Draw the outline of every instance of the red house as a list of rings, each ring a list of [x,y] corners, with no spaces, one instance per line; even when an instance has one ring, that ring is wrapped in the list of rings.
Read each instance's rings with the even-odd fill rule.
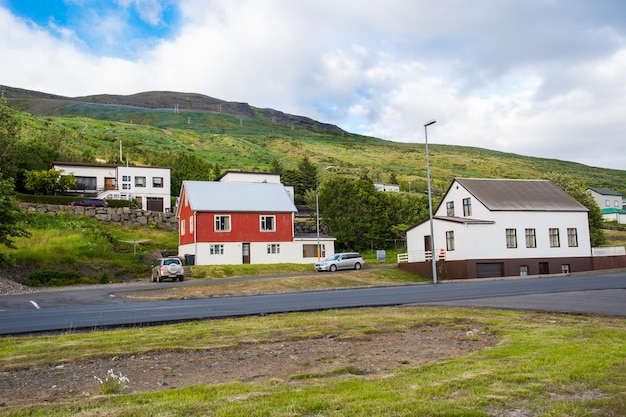
[[[258,183],[183,181],[177,211],[179,222],[179,255],[198,265],[221,264],[242,264],[305,263],[317,261],[318,238],[310,234],[295,236],[294,231],[294,217],[297,210],[289,194],[281,183]],[[319,244],[325,252],[334,253],[334,239],[327,236],[320,236]]]

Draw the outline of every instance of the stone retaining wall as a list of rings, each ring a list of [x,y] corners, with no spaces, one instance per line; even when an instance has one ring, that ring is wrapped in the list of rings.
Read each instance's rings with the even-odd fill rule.
[[[174,231],[178,232],[178,219],[174,213],[167,213],[125,208],[98,208],[74,206],[25,203],[19,203],[24,211],[42,213],[51,215],[66,214],[72,214],[94,218],[103,223],[125,226],[154,227],[165,230]]]
[[[76,206],[24,203],[19,203],[24,211],[42,213],[52,215],[57,215],[60,213],[72,214],[80,216],[85,216],[94,218],[103,223],[125,226],[154,227],[165,230],[177,232],[179,226],[177,216],[173,213],[167,213],[125,208],[96,208]],[[300,218],[295,220],[294,229],[296,233],[316,233],[316,223],[315,219]],[[321,221],[320,226],[320,233],[327,233],[326,227]]]

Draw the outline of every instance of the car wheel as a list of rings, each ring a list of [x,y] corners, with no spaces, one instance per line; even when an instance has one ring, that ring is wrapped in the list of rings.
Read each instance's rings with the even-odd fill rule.
[[[180,276],[179,275],[178,280],[182,282],[183,280],[184,282],[184,276]]]
[[[154,274],[152,274],[151,277],[151,281],[154,282],[156,281]]]
[[[332,264],[329,268],[330,272],[335,272],[337,269],[336,265]]]
[[[356,270],[360,270],[361,269],[361,265],[358,261],[354,266],[355,271]]]
[[[159,275],[157,275],[157,282],[162,282],[162,277]]]

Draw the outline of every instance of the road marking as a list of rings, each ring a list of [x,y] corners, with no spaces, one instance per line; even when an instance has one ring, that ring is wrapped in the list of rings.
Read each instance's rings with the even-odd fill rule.
[[[31,300],[30,302],[36,309],[40,309],[40,307],[36,302]]]

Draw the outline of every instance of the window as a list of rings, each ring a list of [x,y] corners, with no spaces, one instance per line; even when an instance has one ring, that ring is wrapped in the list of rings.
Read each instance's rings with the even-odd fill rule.
[[[183,218],[180,223],[180,233],[181,235],[185,235],[186,233],[186,222]]]
[[[261,216],[261,223],[260,225],[261,231],[275,231],[275,216]]]
[[[73,189],[78,190],[96,190],[97,188],[97,178],[95,177],[83,177],[77,176],[76,178],[76,182],[73,188]]]
[[[452,201],[446,203],[447,212],[447,216],[452,217],[454,217],[455,213],[454,212],[454,202]]]
[[[570,264],[562,264],[561,267],[561,273],[565,274],[569,274],[571,272],[570,269]]]
[[[446,234],[446,247],[447,251],[452,251],[455,249],[454,236],[454,231],[447,231]]]
[[[224,253],[224,245],[222,244],[210,244],[210,255],[223,255]]]
[[[193,234],[194,223],[193,222],[194,219],[193,216],[190,216],[189,219],[189,230],[190,234]]]
[[[560,247],[559,230],[558,228],[549,228],[549,233],[550,247]]]
[[[575,228],[569,228],[567,229],[568,239],[568,246],[571,247],[578,247],[577,229]]]
[[[138,187],[145,187],[146,185],[146,177],[135,177],[135,186]]]
[[[467,217],[472,215],[471,204],[471,198],[464,198],[463,201],[463,214],[466,218]]]
[[[528,274],[528,266],[526,265],[520,265],[520,276],[527,276]]]
[[[122,181],[126,182],[130,182],[131,181],[131,177],[127,175],[125,175],[122,177]]]
[[[606,199],[605,201],[605,205],[606,207],[610,207],[610,200]]]
[[[122,189],[123,189],[127,190],[131,188],[130,184],[128,183],[123,183],[122,185]]]
[[[304,244],[303,247],[303,257],[306,258],[317,258],[318,256],[317,249],[318,245],[316,244]],[[320,244],[320,257],[322,258],[326,258],[325,245],[326,244]]]
[[[527,228],[525,231],[526,243],[526,247],[529,248],[536,248],[536,232],[534,228]]]
[[[267,244],[267,253],[270,254],[279,254],[280,252],[280,244]]]
[[[614,207],[616,208],[620,208],[620,202],[617,200],[615,200],[614,203]]]
[[[517,242],[516,229],[507,228],[506,231],[506,247],[509,248],[517,248]]]
[[[152,179],[153,187],[156,188],[163,188],[163,177],[153,177]]]
[[[224,216],[216,215],[215,218],[215,231],[230,231],[231,227],[230,222],[230,216]]]

